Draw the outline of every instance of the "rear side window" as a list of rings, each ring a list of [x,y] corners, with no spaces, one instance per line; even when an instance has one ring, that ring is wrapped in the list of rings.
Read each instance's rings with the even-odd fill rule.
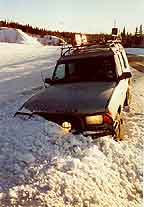
[[[121,57],[119,53],[118,55],[118,57],[121,67],[122,70],[124,66],[124,65]]]
[[[117,70],[117,74],[119,77],[122,73],[122,65],[119,57],[117,53],[115,55],[115,59]]]
[[[126,67],[127,69],[129,67],[128,60],[124,49],[122,52],[122,56],[123,56],[125,61]]]
[[[123,60],[124,66],[126,69],[127,67],[127,65],[124,57],[122,52],[121,51],[121,56]]]

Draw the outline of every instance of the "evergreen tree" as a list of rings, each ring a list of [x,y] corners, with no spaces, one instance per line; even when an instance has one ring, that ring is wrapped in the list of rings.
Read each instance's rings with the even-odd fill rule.
[[[124,26],[122,34],[122,37],[125,37],[126,35],[126,31],[125,26]]]
[[[138,27],[136,27],[135,34],[136,36],[138,33]]]
[[[143,28],[141,23],[139,30],[140,37],[141,35],[142,37],[143,32]]]

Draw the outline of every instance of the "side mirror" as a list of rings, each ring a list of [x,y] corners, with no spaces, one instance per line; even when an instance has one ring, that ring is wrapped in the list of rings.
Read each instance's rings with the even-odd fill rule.
[[[48,78],[45,78],[44,82],[51,85],[53,83],[52,79]]]
[[[123,72],[121,76],[118,78],[121,80],[129,78],[133,77],[132,76],[131,72]]]

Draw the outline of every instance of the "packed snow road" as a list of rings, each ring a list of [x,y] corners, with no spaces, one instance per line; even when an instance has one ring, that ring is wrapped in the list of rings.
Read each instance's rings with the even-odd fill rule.
[[[36,46],[32,46],[17,44],[0,43],[0,103],[8,100],[9,99],[14,99],[19,94],[23,92],[42,85],[42,82],[41,71],[43,76],[51,76],[53,69],[55,65],[55,62],[60,52],[60,51],[59,47],[53,47]]]
[[[21,105],[34,91],[29,89],[40,86],[40,80],[35,81],[35,71],[40,70],[34,67],[38,60],[32,61],[27,65],[20,57],[16,61],[22,63],[23,72],[32,70],[32,76],[31,83],[25,79],[26,89],[24,93],[20,83],[15,79],[17,86],[17,92],[13,95],[8,90],[7,95],[10,95],[10,99],[5,96],[4,102],[0,100],[0,207],[12,207],[16,206],[33,207],[37,206],[42,207],[46,206],[51,207],[142,207],[142,201],[143,161],[142,162],[143,154],[144,120],[144,91],[143,87],[144,81],[144,73],[142,71],[144,67],[139,71],[133,69],[133,84],[132,88],[133,94],[131,108],[129,113],[125,112],[124,120],[126,125],[125,141],[119,143],[114,141],[109,136],[100,138],[94,141],[89,137],[85,137],[81,135],[77,136],[70,134],[65,134],[60,127],[53,123],[37,117],[30,120],[23,120],[19,118],[13,118],[14,113]],[[47,66],[47,61],[49,57],[47,50],[45,50],[39,61],[44,64],[42,68],[45,70]],[[11,81],[6,81],[7,90],[12,88]],[[11,69],[3,59],[3,64],[6,70]],[[4,68],[2,68],[3,74],[1,71],[1,77],[7,77]],[[21,63],[19,67],[15,68],[15,74],[21,67]],[[33,53],[36,59],[37,48]],[[41,61],[44,54],[45,60]],[[53,54],[50,59],[54,57]]]

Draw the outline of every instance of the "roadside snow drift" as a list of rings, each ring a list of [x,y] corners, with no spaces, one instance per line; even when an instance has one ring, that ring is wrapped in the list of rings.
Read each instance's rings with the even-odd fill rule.
[[[44,45],[58,45],[66,43],[63,39],[58,37],[49,35],[45,35],[44,37],[40,38],[38,38],[39,42]]]
[[[15,102],[6,105],[1,105],[0,118],[0,130],[1,134],[0,141],[0,192],[0,206],[49,206],[58,206],[77,207],[75,206],[107,207],[111,206],[116,207],[140,207],[142,200],[142,181],[143,177],[142,166],[143,134],[144,118],[143,114],[134,115],[132,112],[126,119],[127,123],[131,126],[129,130],[129,136],[126,136],[126,140],[120,143],[114,142],[110,136],[97,139],[94,143],[90,137],[85,137],[81,135],[77,136],[70,134],[64,134],[61,128],[53,123],[49,122],[37,117],[30,120],[25,120],[18,118],[13,118],[13,113],[26,97],[22,96]]]
[[[94,141],[89,137],[85,137],[81,135],[64,134],[63,130],[57,125],[38,117],[33,117],[32,119],[26,120],[19,117],[12,117],[17,110],[28,97],[32,95],[33,91],[22,93],[17,95],[16,99],[10,102],[0,103],[0,207],[13,207],[17,206],[26,207],[92,207],[142,207],[142,195],[143,167],[143,148],[144,126],[144,93],[143,89],[144,79],[143,73],[133,69],[134,78],[133,79],[133,95],[130,113],[124,112],[124,120],[127,132],[125,136],[125,141],[120,142],[116,142],[109,136],[100,138]]]
[[[32,45],[30,44],[34,45],[32,44],[36,45],[40,45],[40,44],[37,40],[37,39],[28,35],[19,29],[9,28],[4,27],[0,27],[0,42],[15,43],[22,44],[26,44],[30,45],[28,44]]]

